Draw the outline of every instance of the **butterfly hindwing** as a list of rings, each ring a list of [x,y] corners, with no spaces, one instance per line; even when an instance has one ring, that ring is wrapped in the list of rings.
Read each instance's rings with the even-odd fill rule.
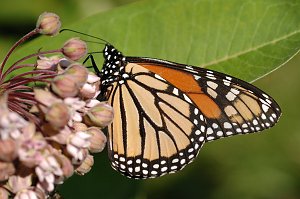
[[[158,75],[136,64],[128,64],[125,68],[125,72],[127,79],[114,83],[114,88],[110,96],[109,101],[114,108],[115,114],[114,120],[112,124],[109,128],[109,154],[113,168],[119,171],[128,177],[141,178],[157,177],[167,173],[171,173],[181,169],[195,158],[205,139],[206,125],[202,114],[186,95]],[[199,111],[195,114],[196,110]]]

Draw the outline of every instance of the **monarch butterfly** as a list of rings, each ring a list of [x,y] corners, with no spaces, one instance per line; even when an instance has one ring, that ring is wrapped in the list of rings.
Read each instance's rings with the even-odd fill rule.
[[[103,51],[105,61],[100,72],[92,58],[93,67],[101,78],[101,92],[97,99],[106,100],[114,107],[114,121],[108,128],[108,154],[113,168],[128,177],[135,178],[152,178],[179,171],[192,161],[197,155],[204,143],[233,135],[253,133],[269,128],[277,122],[281,114],[280,107],[270,96],[254,86],[240,79],[215,71],[153,58],[135,57],[125,56],[113,46],[107,43]]]

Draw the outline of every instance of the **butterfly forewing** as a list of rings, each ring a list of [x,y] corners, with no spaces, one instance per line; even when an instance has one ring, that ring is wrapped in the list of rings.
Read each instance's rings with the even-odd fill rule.
[[[146,68],[160,75],[168,80],[176,87],[186,94],[196,105],[206,118],[207,125],[206,140],[209,141],[224,137],[231,136],[237,134],[243,134],[257,132],[272,126],[278,121],[281,113],[279,106],[273,99],[261,90],[250,84],[237,78],[214,71],[202,68],[190,66],[185,66],[180,64],[148,58],[142,58],[138,59],[129,57],[128,60],[137,63]]]
[[[221,111],[219,117],[215,118],[208,118],[207,121],[208,125],[207,134],[207,139],[212,140],[223,137],[239,134],[243,134],[257,132],[272,126],[278,121],[281,113],[279,106],[272,98],[262,91],[248,83],[236,78],[213,71],[202,69],[203,70],[197,69],[199,76],[203,77],[199,84],[207,95],[211,97],[220,108]]]

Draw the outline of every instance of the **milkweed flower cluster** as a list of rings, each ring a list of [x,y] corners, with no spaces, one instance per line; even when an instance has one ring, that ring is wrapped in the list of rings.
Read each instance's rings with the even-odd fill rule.
[[[87,49],[86,44],[78,38],[71,39],[65,43],[63,47],[56,50],[42,51],[26,56],[7,67],[7,61],[16,47],[34,35],[41,34],[53,36],[59,31],[60,25],[59,17],[52,13],[43,13],[38,20],[36,28],[18,41],[9,51],[1,64],[0,71],[0,198],[31,199],[43,199],[53,192],[56,186],[62,183],[74,173],[82,175],[88,172],[93,164],[93,157],[91,153],[101,152],[106,144],[106,137],[101,129],[111,123],[113,118],[113,111],[111,106],[95,99],[99,92],[100,79],[95,74],[90,72],[83,66],[75,61],[86,55]],[[18,69],[27,69],[26,71],[9,78]],[[34,64],[27,64],[32,58],[36,59]]]

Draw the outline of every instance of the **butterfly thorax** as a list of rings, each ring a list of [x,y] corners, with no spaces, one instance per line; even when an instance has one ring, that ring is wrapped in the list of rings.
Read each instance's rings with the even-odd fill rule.
[[[101,71],[100,72],[102,86],[108,86],[112,84],[114,82],[119,81],[122,76],[124,72],[124,67],[127,65],[126,60],[122,53],[120,52],[113,46],[109,44],[106,44],[106,45],[103,52],[104,58],[105,60]]]
[[[97,98],[99,100],[107,100],[110,92],[108,92],[109,88],[113,85],[114,82],[120,81],[122,80],[122,76],[125,72],[125,67],[127,63],[125,56],[110,44],[106,44],[104,50],[103,49],[104,63],[99,75],[101,79],[101,89],[100,93]]]

